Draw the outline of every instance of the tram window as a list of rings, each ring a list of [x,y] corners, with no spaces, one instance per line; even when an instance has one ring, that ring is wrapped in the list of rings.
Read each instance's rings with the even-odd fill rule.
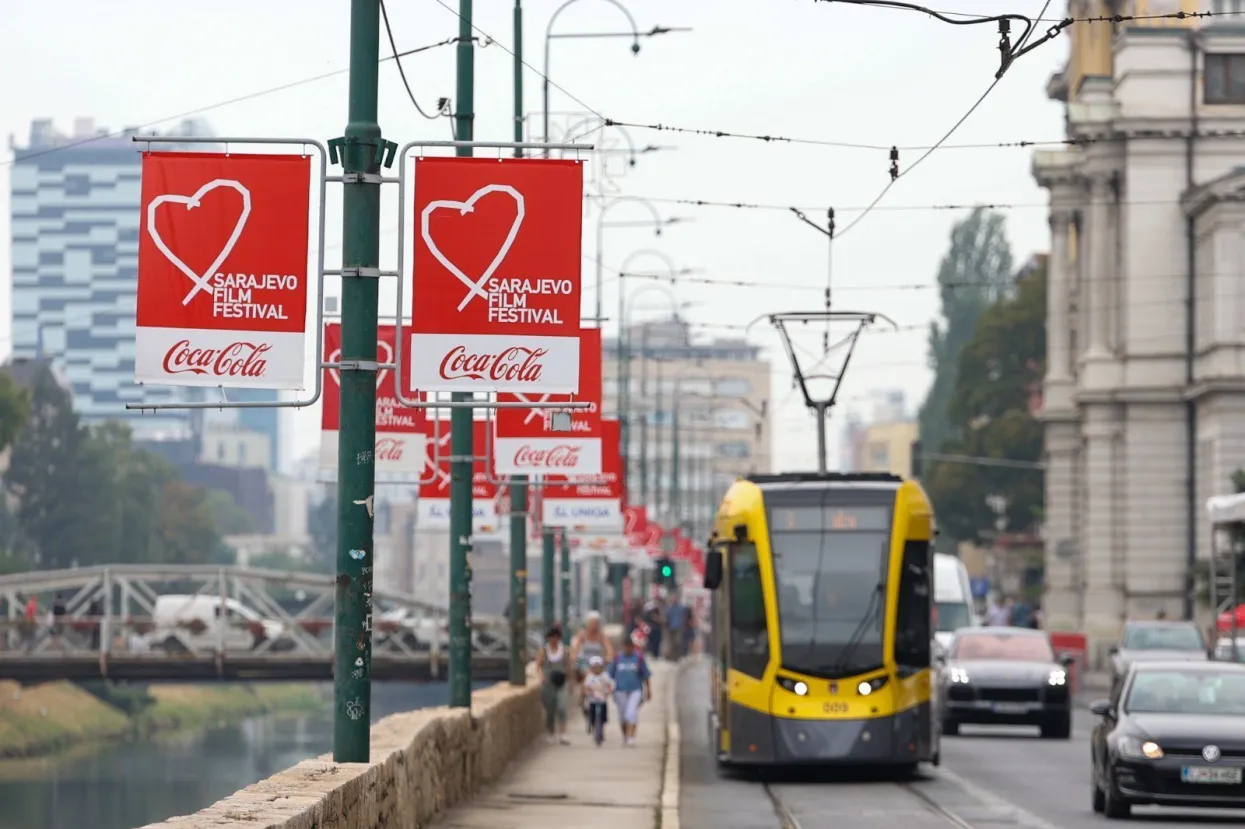
[[[895,662],[902,666],[925,666],[930,664],[931,654],[931,608],[930,545],[928,540],[910,540],[905,543],[899,587],[895,639]]]
[[[757,552],[753,544],[747,542],[734,544],[730,554],[730,588],[731,662],[733,667],[744,673],[757,678],[762,676],[769,661],[768,636],[762,579]]]

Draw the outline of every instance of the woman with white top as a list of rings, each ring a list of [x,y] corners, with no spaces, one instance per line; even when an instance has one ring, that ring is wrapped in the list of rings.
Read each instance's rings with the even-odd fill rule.
[[[566,733],[569,690],[568,671],[571,667],[568,649],[563,643],[561,629],[555,625],[547,631],[545,644],[538,655],[537,664],[541,674],[541,699],[544,706],[548,743],[559,742],[568,745],[569,739]]]

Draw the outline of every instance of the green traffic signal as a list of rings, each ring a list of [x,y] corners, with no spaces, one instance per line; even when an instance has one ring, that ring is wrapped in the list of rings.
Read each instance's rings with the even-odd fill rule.
[[[668,564],[662,566],[661,570],[661,574],[663,578],[670,578],[673,574],[673,568]]]

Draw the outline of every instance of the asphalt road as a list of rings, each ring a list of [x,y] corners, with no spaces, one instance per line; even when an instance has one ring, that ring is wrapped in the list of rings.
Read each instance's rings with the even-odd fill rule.
[[[708,662],[702,661],[685,669],[679,687],[682,774],[680,818],[682,825],[720,829],[806,829],[830,825],[853,829],[947,829],[952,826],[961,829],[1101,829],[1118,823],[1091,812],[1088,739],[1092,716],[1078,709],[1070,741],[1040,740],[1035,729],[965,727],[962,736],[942,740],[943,764],[939,769],[923,767],[917,778],[902,782],[854,771],[785,774],[781,777],[723,776],[717,770],[710,753],[708,727],[709,685]],[[1243,825],[1245,812],[1175,810],[1135,808],[1133,822],[1149,829],[1176,827]]]

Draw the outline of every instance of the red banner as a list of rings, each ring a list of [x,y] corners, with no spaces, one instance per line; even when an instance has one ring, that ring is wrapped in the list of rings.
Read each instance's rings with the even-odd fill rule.
[[[545,395],[498,394],[498,402],[542,403],[589,402],[591,409],[571,411],[571,433],[555,432],[550,428],[553,409],[500,408],[496,414],[496,435],[493,452],[495,469],[501,475],[528,475],[552,472],[562,475],[602,474],[602,420],[601,416],[602,382],[601,329],[583,329],[580,333],[580,391],[574,395]]]
[[[628,505],[623,508],[624,534],[630,544],[634,547],[640,547],[644,546],[647,530],[647,508],[643,506]]]
[[[623,527],[622,502],[624,496],[620,450],[620,425],[617,419],[602,420],[602,473],[598,475],[574,476],[545,476],[542,504],[542,518],[545,524],[555,526],[570,526],[589,529],[621,531]]]
[[[428,462],[419,487],[418,519],[422,528],[449,528],[451,429],[449,419],[428,423]],[[473,533],[491,533],[499,531],[501,525],[497,507],[502,494],[489,479],[488,470],[483,460],[476,460],[473,464],[472,502],[473,512]],[[474,457],[482,458],[486,448],[487,422],[478,420],[473,422]],[[432,467],[434,455],[437,461],[435,471]]]
[[[415,163],[415,233],[412,341],[415,353],[427,356],[411,365],[411,387],[427,391],[546,393],[577,393],[579,374],[583,168],[579,161],[538,159],[420,158]]]
[[[391,370],[383,369],[377,372],[375,465],[378,472],[407,473],[420,473],[425,469],[428,459],[425,437],[428,427],[424,410],[401,407],[397,402],[395,379]],[[325,369],[322,399],[322,423],[320,464],[322,468],[336,468],[338,463],[338,439],[340,408],[340,374],[339,369]],[[395,363],[396,326],[382,325],[378,327],[376,360],[381,363]],[[326,323],[324,331],[324,362],[337,363],[341,361],[341,323]]]
[[[308,156],[148,152],[143,154],[137,292],[135,372],[137,382],[182,386],[240,387],[299,390],[303,388],[308,282],[311,165]]]

